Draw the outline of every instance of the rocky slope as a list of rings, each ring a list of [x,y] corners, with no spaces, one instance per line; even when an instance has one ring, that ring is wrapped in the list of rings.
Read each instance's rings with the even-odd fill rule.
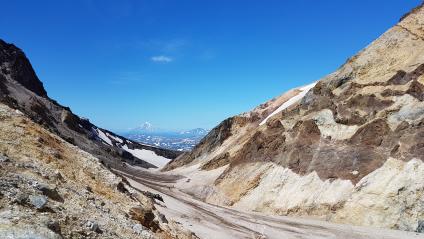
[[[336,71],[311,85],[292,90],[258,107],[250,112],[227,119],[211,131],[190,153],[186,153],[169,163],[165,168],[173,173],[185,174],[187,178],[180,181],[176,186],[191,194],[208,202],[246,210],[258,211],[277,214],[311,216],[337,222],[414,231],[423,226],[424,214],[424,47],[424,8],[419,6],[401,19],[402,20],[364,49],[350,59]]]
[[[62,106],[48,97],[43,85],[36,75],[24,53],[13,45],[0,41],[0,238],[192,238],[197,237],[157,211],[155,207],[156,202],[162,198],[157,195],[133,189],[125,180],[110,171],[112,169],[119,169],[125,172],[128,164],[149,168],[155,167],[159,160],[169,160],[178,156],[177,152],[139,144],[94,125],[87,120],[74,115],[69,108]]]
[[[157,166],[154,161],[147,161],[148,157],[143,156],[153,154],[158,158],[169,161],[180,154],[179,152],[140,144],[93,125],[88,119],[82,118],[72,113],[71,109],[61,105],[55,101],[49,98],[41,82],[36,75],[29,61],[21,50],[13,45],[0,40],[0,102],[1,102],[15,109],[18,109],[33,120],[69,142],[98,157],[104,164],[113,165],[120,164],[124,162],[148,168]]]
[[[69,143],[35,123],[18,110],[14,110],[0,103],[0,238],[179,238],[196,238],[191,233],[183,229],[172,221],[168,222],[165,217],[156,210],[153,199],[127,185],[127,182],[109,171],[105,166],[101,164],[99,159]]]

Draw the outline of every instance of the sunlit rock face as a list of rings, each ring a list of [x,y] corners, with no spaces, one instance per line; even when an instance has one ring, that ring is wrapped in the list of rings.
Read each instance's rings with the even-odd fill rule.
[[[0,103],[0,232],[1,238],[47,238],[51,239],[72,238],[175,238],[197,238],[172,221],[169,221],[155,209],[153,199],[130,187],[127,181],[116,175],[100,163],[99,159],[71,144],[31,120],[21,112]],[[145,220],[140,216],[136,218],[130,216],[135,208],[150,216]]]
[[[190,232],[171,220],[167,220],[153,205],[153,199],[130,187],[127,181],[116,175],[112,170],[123,168],[129,164],[150,168],[158,165],[159,160],[168,161],[177,156],[178,152],[166,150],[137,143],[94,125],[88,120],[73,114],[70,108],[62,106],[48,96],[25,54],[18,47],[0,40],[0,238],[179,238],[198,238]],[[138,215],[132,216],[135,211]]]
[[[184,171],[191,181],[179,187],[208,202],[248,210],[287,215],[302,215],[313,216],[332,221],[414,231],[424,216],[424,166],[424,29],[424,9],[420,6],[403,17],[401,21],[357,54],[349,59],[336,71],[311,85],[294,89],[259,106],[250,112],[235,116],[224,121],[210,132],[191,153],[186,153],[169,163],[164,169]],[[201,183],[208,171],[214,175]]]

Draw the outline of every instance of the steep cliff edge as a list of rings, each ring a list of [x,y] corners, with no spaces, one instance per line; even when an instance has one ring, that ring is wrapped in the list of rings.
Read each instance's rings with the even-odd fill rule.
[[[183,173],[188,178],[176,185],[185,191],[208,202],[242,209],[287,215],[312,216],[338,222],[415,231],[424,217],[424,101],[424,8],[419,6],[401,19],[401,21],[356,55],[352,57],[335,72],[323,78],[315,84],[290,91],[279,97],[279,104],[274,106],[275,99],[263,105],[262,114],[257,114],[259,107],[250,112],[226,120],[210,132],[192,152],[180,156],[165,167],[173,173]]]

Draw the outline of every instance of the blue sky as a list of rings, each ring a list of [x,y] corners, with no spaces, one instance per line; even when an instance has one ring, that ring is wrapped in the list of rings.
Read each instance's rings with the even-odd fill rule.
[[[358,0],[354,1],[326,0],[315,1],[307,0],[286,1],[220,0],[201,1],[197,0],[184,0],[114,1],[110,0],[36,1],[15,0],[11,1],[1,1],[2,10],[1,17],[0,38],[13,43],[25,51],[51,97],[102,127],[117,130],[132,128],[148,121],[161,128],[184,129],[199,127],[211,128],[227,117],[246,111],[288,89],[314,81],[335,70],[349,57],[364,47],[397,22],[402,15],[418,4],[420,0]]]

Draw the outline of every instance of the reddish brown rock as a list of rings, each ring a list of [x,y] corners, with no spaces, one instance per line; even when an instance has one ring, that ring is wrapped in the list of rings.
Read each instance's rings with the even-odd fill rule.
[[[129,214],[131,219],[138,221],[142,225],[154,231],[160,230],[159,229],[159,225],[155,218],[153,211],[146,208],[140,207],[134,207],[130,209]]]

